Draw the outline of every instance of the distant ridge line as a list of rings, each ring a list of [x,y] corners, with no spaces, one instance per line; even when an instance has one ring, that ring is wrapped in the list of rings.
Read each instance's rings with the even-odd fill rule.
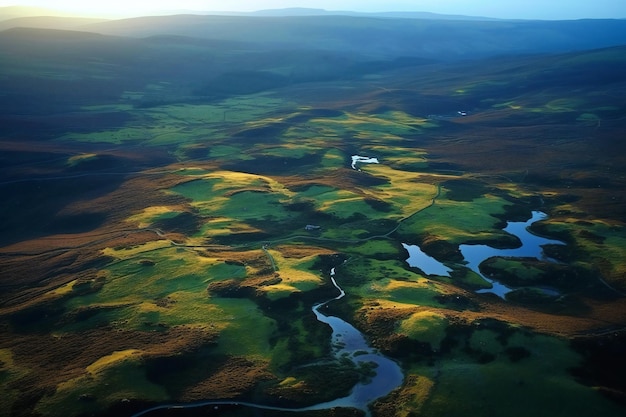
[[[164,16],[182,14],[228,16],[290,17],[313,16],[341,16],[387,18],[424,19],[439,20],[504,20],[495,18],[476,16],[439,14],[430,12],[418,12],[414,11],[406,12],[399,11],[383,12],[367,12],[339,11],[311,8],[295,8],[266,9],[250,12],[222,11],[212,11],[181,9],[171,9],[141,14],[129,14],[110,18],[114,20],[135,17]],[[12,6],[0,7],[0,21],[18,18],[51,16],[58,17],[70,17],[93,18],[94,14],[78,14],[47,8]]]

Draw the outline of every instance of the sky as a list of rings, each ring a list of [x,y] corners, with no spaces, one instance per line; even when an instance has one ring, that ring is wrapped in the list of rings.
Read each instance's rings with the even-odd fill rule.
[[[436,13],[519,19],[549,19],[612,18],[626,18],[626,0],[227,0],[50,0],[0,0],[0,6],[33,6],[58,9],[76,14],[98,15],[105,17],[117,17],[156,14],[165,11],[194,10],[203,11],[253,11],[265,9],[296,7],[316,8],[330,10],[345,10],[367,12],[394,11],[423,11]]]

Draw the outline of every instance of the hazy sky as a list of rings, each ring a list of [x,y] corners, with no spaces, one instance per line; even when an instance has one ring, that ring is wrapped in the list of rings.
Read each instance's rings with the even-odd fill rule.
[[[348,10],[369,12],[376,11],[425,11],[437,13],[521,19],[566,19],[589,18],[626,18],[626,0],[34,0],[10,1],[0,0],[0,6],[21,5],[35,6],[65,10],[85,14],[105,14],[112,16],[146,14],[183,9],[209,11],[253,11],[263,9],[294,7],[321,8],[329,10]]]

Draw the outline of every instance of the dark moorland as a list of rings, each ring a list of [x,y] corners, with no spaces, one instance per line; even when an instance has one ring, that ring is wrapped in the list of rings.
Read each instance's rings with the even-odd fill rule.
[[[357,16],[167,16],[110,21],[21,15],[0,8],[0,402],[0,416],[130,416],[163,405],[145,416],[529,416],[623,416],[626,409],[626,65],[626,20],[525,21]],[[366,351],[338,354],[344,347],[312,311],[315,305],[337,297],[336,282],[347,295],[321,306],[322,313],[354,326],[376,353],[396,362],[404,375],[401,384],[366,404],[293,411],[347,396],[355,385],[372,383],[383,370],[356,359]],[[528,229],[545,240],[541,256],[511,254],[525,242],[520,235],[503,231],[507,224],[527,221],[544,212]],[[487,252],[475,264],[463,254],[468,245],[480,245]],[[417,246],[428,260],[409,264],[407,248]],[[195,408],[167,408],[209,401]],[[425,262],[434,262],[443,268],[432,272]]]

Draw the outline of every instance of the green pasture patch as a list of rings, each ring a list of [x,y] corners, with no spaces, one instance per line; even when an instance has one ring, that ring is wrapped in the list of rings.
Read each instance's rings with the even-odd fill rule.
[[[301,192],[298,192],[298,196],[307,198],[314,202],[316,209],[341,219],[347,219],[356,215],[363,216],[370,219],[381,217],[381,213],[375,210],[365,202],[363,196],[353,192],[326,186],[314,185]]]
[[[286,128],[282,136],[284,142],[291,142],[295,141],[302,142],[309,144],[314,144],[318,146],[322,145],[326,142],[327,147],[336,141],[329,142],[329,138],[325,137],[320,137],[319,132],[315,129],[306,125],[296,124],[298,125],[289,126]]]
[[[459,352],[453,352],[451,356],[441,361],[438,366],[438,381],[423,409],[424,413],[431,416],[458,415],[483,415],[486,411],[486,403],[501,415],[522,417],[531,414],[556,416],[587,415],[597,413],[608,416],[619,416],[621,411],[618,405],[607,400],[592,388],[578,383],[568,371],[580,364],[580,358],[570,350],[567,341],[548,336],[517,333],[510,337],[505,346],[498,341],[494,332],[480,330],[470,339],[470,348],[491,355],[492,361],[485,363],[477,363],[473,357],[468,357]],[[512,360],[510,355],[505,352],[510,348],[524,349],[530,354],[526,357]],[[489,402],[476,400],[489,396]],[[425,368],[424,372],[430,374],[431,370]]]
[[[237,156],[233,159],[254,159],[244,153],[243,153],[241,148],[235,146],[225,145],[218,145],[210,147],[209,152],[209,156],[212,158],[221,158],[232,157]]]
[[[414,313],[408,318],[401,321],[397,332],[415,340],[429,343],[433,349],[438,350],[442,341],[446,336],[446,329],[448,321],[444,315],[427,310]]]
[[[280,107],[288,107],[288,103],[285,103],[284,100],[277,98],[270,93],[259,93],[261,94],[244,95],[229,98],[220,102],[219,106],[226,111],[225,121],[230,123],[234,122],[239,123],[252,121],[256,120],[260,117],[271,113],[275,113]]]
[[[325,152],[321,162],[322,167],[330,167],[337,168],[343,166],[345,162],[346,158],[343,152],[337,149],[333,148]]]
[[[235,263],[220,262],[210,266],[207,270],[206,275],[209,276],[212,282],[230,279],[242,279],[246,277],[247,273],[246,266],[241,264]]]
[[[601,265],[602,278],[610,284],[623,292],[626,288],[626,251],[626,238],[624,227],[620,224],[616,224],[599,219],[581,222],[574,218],[566,218],[562,219],[548,219],[548,230],[552,232],[566,232],[575,239],[575,245],[588,255],[578,258],[574,265],[583,266],[591,270],[597,269],[597,265]]]
[[[141,142],[152,145],[164,145],[188,143],[193,141],[221,139],[225,136],[216,129],[224,128],[225,124],[234,122],[238,123],[254,121],[260,116],[276,111],[282,100],[262,95],[251,95],[227,99],[217,104],[181,104],[157,106],[146,109],[132,109],[128,106],[124,107],[123,111],[129,111],[135,116],[136,121],[120,128],[86,133],[70,133],[58,138],[62,140],[89,142],[103,142],[117,144],[132,142]],[[143,98],[144,92],[126,92],[126,98],[134,100]],[[102,106],[85,107],[85,110],[102,110]],[[120,110],[121,106],[115,106],[115,110]],[[143,124],[138,125],[139,121]]]
[[[85,318],[63,327],[65,331],[79,330],[100,323],[107,323],[120,327],[145,330],[182,325],[209,327],[219,330],[228,326],[233,316],[244,317],[253,314],[250,304],[243,310],[244,302],[238,309],[236,304],[228,303],[219,298],[211,298],[206,290],[207,283],[229,279],[241,279],[247,275],[247,268],[239,264],[230,264],[218,259],[202,256],[194,251],[177,247],[160,247],[155,242],[126,249],[108,249],[105,253],[118,259],[106,268],[106,281],[101,289],[97,292],[74,297],[67,301],[66,306],[69,312],[92,311],[87,315],[81,313]]]
[[[402,123],[409,119],[403,118],[401,123],[395,118],[388,115],[385,117],[363,113],[345,113],[339,117],[325,118],[311,118],[308,123],[313,130],[325,136],[342,136],[349,135],[356,138],[363,139],[369,139],[373,142],[378,143],[388,142],[391,139],[402,140],[403,136],[421,132],[418,126],[423,127],[427,125],[419,119],[414,119],[415,123],[410,125]]]
[[[401,111],[396,110],[394,111],[390,111],[377,115],[381,119],[390,121],[394,123],[408,126],[413,127],[435,127],[438,125],[431,120],[427,118],[417,117]]]
[[[500,354],[503,350],[503,345],[498,338],[499,334],[494,331],[485,329],[480,329],[473,332],[468,342],[468,346],[472,349],[476,351],[484,352],[495,355]]]
[[[378,258],[383,257],[398,257],[401,251],[398,245],[387,239],[373,239],[360,244],[350,246],[342,249],[351,254],[357,254],[362,256]]]
[[[193,137],[187,133],[178,128],[172,128],[160,131],[153,135],[143,144],[146,145],[161,146],[166,145],[179,144],[190,141]]]
[[[258,221],[280,221],[295,218],[298,214],[284,209],[283,202],[287,201],[292,194],[277,182],[263,177],[248,174],[223,172],[218,174],[211,174],[202,179],[192,181],[175,186],[170,190],[192,200],[191,205],[198,209],[201,215],[231,219],[242,222],[253,220]]]
[[[74,298],[68,301],[68,307],[88,306],[93,304],[112,303],[140,303],[147,299],[152,300],[165,297],[173,293],[181,291],[202,292],[212,277],[210,273],[211,269],[222,262],[216,259],[204,257],[192,250],[179,247],[172,247],[168,241],[156,241],[126,249],[106,249],[103,254],[113,257],[117,260],[105,267],[106,279],[104,286],[100,291]]]
[[[192,178],[197,177],[201,179],[212,172],[214,172],[203,168],[190,166],[188,167],[184,167],[172,172],[172,174],[175,174],[183,176],[188,176]]]
[[[235,194],[229,197],[222,207],[210,211],[216,215],[225,216],[231,216],[236,219],[245,220],[279,221],[294,218],[297,214],[285,210],[282,204],[284,197],[273,193],[253,191],[243,191]]]
[[[255,303],[246,299],[215,298],[211,301],[223,312],[221,318],[227,326],[221,331],[216,352],[227,355],[244,356],[268,360],[271,354],[271,348],[269,340],[276,329],[275,321],[263,315]]]
[[[313,149],[301,144],[284,144],[279,147],[275,147],[263,149],[260,153],[266,156],[270,156],[290,158],[302,158],[310,154]]]
[[[280,251],[271,249],[267,253],[272,257],[277,273],[277,277],[281,279],[278,283],[261,287],[259,290],[264,292],[269,299],[274,300],[286,297],[295,292],[305,292],[319,287],[322,283],[322,279],[318,273],[312,273],[313,264],[317,261],[317,254],[299,258],[284,257]]]
[[[396,214],[401,218],[407,217],[430,206],[433,200],[439,192],[437,185],[427,182],[421,181],[421,177],[413,173],[394,169],[383,164],[371,164],[366,168],[368,172],[375,176],[386,179],[387,183],[383,185],[371,187],[364,191],[373,198],[380,199],[393,205],[393,213],[386,214],[386,218],[394,219],[393,214]]]
[[[122,323],[118,322],[114,324],[129,328],[147,330],[158,330],[166,327],[183,326],[193,326],[199,328],[209,328],[217,331],[228,326],[229,314],[216,305],[217,301],[209,297],[204,287],[193,291],[181,291],[169,293],[166,297],[148,298],[144,302],[138,303],[126,309],[129,315]]]
[[[515,417],[531,415],[546,415],[563,417],[575,415],[588,415],[601,410],[603,416],[619,416],[621,411],[618,406],[606,400],[597,392],[576,382],[567,375],[552,375],[533,366],[531,371],[519,365],[514,365],[501,361],[486,364],[462,363],[447,363],[441,367],[438,383],[424,409],[425,414],[431,416],[441,416],[482,415],[487,407],[498,410],[498,414]],[[488,396],[490,401],[477,401]]]
[[[148,227],[154,223],[161,220],[174,218],[183,212],[176,207],[160,206],[152,206],[146,208],[142,210],[142,212],[132,216],[127,219],[128,222],[137,223],[139,228],[143,228]]]
[[[366,203],[363,196],[347,190],[334,190],[318,196],[316,203],[318,209],[323,212],[332,215],[341,219],[347,219],[356,215],[364,216],[369,219],[373,219],[379,217],[386,217]]]
[[[67,414],[68,410],[72,410],[76,414],[97,412],[108,408],[111,404],[118,403],[125,399],[139,399],[143,401],[164,401],[171,399],[164,388],[149,381],[146,376],[143,366],[143,359],[140,351],[130,350],[116,352],[95,362],[85,370],[85,374],[62,383],[58,385],[54,393],[43,397],[36,406],[36,412],[43,416],[57,416]]]
[[[302,191],[298,191],[298,196],[303,197],[310,197],[319,200],[324,201],[321,198],[324,194],[338,191],[336,188],[328,186],[322,185],[313,185],[308,187]]]
[[[115,144],[120,144],[124,142],[147,140],[149,137],[144,129],[132,128],[122,128],[122,129],[102,131],[86,133],[70,133],[60,137],[60,140],[68,141],[91,142],[97,143],[99,142]]]
[[[437,307],[441,305],[435,300],[435,296],[447,293],[447,291],[440,285],[433,281],[422,279],[410,281],[399,280],[391,278],[384,278],[368,285],[361,289],[360,293],[365,294],[371,299],[379,299],[406,305],[427,306]]]
[[[425,232],[440,239],[456,244],[460,244],[488,240],[507,233],[497,229],[496,224],[500,221],[492,215],[504,213],[508,202],[500,197],[488,194],[468,202],[450,200],[446,198],[446,190],[442,186],[442,193],[436,200],[434,205],[403,222],[397,232],[403,236],[416,236]]]
[[[59,139],[67,141],[94,142],[95,143],[102,142],[114,144],[120,144],[130,142],[143,142],[155,145],[159,145],[184,142],[192,139],[195,135],[182,131],[180,127],[166,126],[153,127],[139,126],[127,126],[115,129],[85,133],[70,133],[60,137]]]
[[[164,239],[162,240],[156,240],[144,243],[144,244],[129,246],[123,246],[112,248],[106,248],[102,250],[102,254],[121,261],[127,260],[141,256],[158,257],[157,251],[170,249],[178,251],[185,250],[182,248],[173,249],[170,241]],[[118,265],[115,262],[113,266]]]
[[[368,291],[371,290],[370,283],[384,279],[391,279],[405,281],[418,281],[424,277],[407,269],[405,262],[397,260],[380,260],[369,258],[358,257],[352,258],[339,269],[338,273],[346,272],[350,278],[349,286],[362,286],[365,282],[365,287]]]
[[[373,221],[377,219],[396,220],[409,216],[431,204],[433,198],[437,192],[437,186],[418,181],[416,175],[373,164],[363,168],[378,177],[386,178],[388,184],[363,188],[358,192],[351,191],[322,186],[313,186],[297,194],[314,200],[316,209],[340,219],[356,221],[360,219]],[[382,210],[366,201],[366,199],[376,202],[381,200],[388,204],[386,209]],[[334,231],[324,230],[323,235],[327,237],[339,237]],[[350,235],[358,236],[354,231]]]
[[[365,153],[371,156],[375,156],[380,160],[382,164],[398,171],[413,172],[426,169],[428,166],[428,161],[426,157],[426,152],[414,148],[394,147],[390,147],[379,145],[364,147]]]
[[[179,194],[188,199],[195,202],[200,201],[205,201],[220,194],[215,192],[214,187],[220,180],[215,178],[206,177],[202,177],[179,184],[169,190],[175,193]]]
[[[187,104],[181,103],[158,106],[143,110],[142,113],[156,120],[182,125],[193,125],[220,124],[230,122],[258,122],[259,118],[269,113],[273,113],[282,105],[283,101],[266,94],[256,94],[233,97],[213,104]]]
[[[451,283],[457,285],[461,284],[465,286],[469,287],[473,289],[488,289],[493,287],[491,283],[487,281],[481,276],[468,268],[465,268],[460,271],[462,275],[455,274],[453,279],[447,281]]]
[[[223,122],[225,109],[221,106],[201,104],[175,104],[155,107],[146,110],[145,114],[159,121],[174,123],[181,125],[195,125],[213,123],[219,123]]]
[[[188,198],[201,201],[211,197],[213,195],[222,196],[227,193],[233,195],[237,191],[244,191],[252,189],[278,192],[291,196],[294,194],[288,190],[279,182],[269,177],[241,172],[227,171],[213,171],[201,177],[193,176],[194,180],[175,186],[172,191],[177,192]],[[195,187],[201,187],[202,194],[193,191]],[[191,194],[186,190],[192,190]]]
[[[227,236],[234,234],[243,234],[248,233],[252,234],[261,232],[261,230],[255,227],[249,225],[242,221],[225,217],[212,217],[204,222],[199,233],[193,238],[188,240],[189,244],[195,241],[200,244],[206,243],[204,239],[206,239],[214,237]]]
[[[533,283],[545,273],[542,270],[533,266],[525,264],[522,260],[510,259],[499,257],[488,259],[489,268],[492,269],[503,271],[507,274],[514,275],[519,280],[531,284]]]

